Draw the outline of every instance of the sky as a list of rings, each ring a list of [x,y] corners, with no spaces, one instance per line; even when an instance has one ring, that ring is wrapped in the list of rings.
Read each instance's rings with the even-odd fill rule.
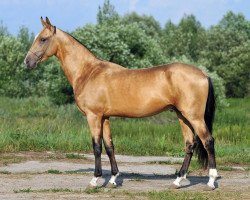
[[[55,25],[65,31],[72,31],[78,27],[81,27],[89,23],[96,24],[96,15],[98,10],[98,6],[103,5],[104,0],[0,0],[0,20],[4,24],[2,25],[7,26],[9,33],[16,35],[20,27],[24,25],[29,28],[30,31],[36,34],[40,31],[42,27],[40,21],[40,17],[48,16],[53,25]],[[110,0],[111,4],[115,6],[115,10],[121,15],[134,11],[140,14],[152,15],[159,22],[163,28],[165,24],[169,19],[174,23],[178,23],[185,14],[194,14],[203,26],[207,28],[218,23],[226,13],[230,10],[236,13],[243,13],[247,20],[250,20],[250,0]]]

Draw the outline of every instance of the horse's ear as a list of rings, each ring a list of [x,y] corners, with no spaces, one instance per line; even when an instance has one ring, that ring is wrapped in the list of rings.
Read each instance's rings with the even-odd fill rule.
[[[52,26],[52,25],[48,17],[46,17],[46,23],[51,26]]]
[[[42,16],[40,19],[43,26],[44,27],[46,27],[46,23],[43,19]]]
[[[46,22],[45,23],[47,28],[53,32],[54,35],[56,32],[56,26],[53,26],[50,21],[48,17],[46,17]]]
[[[53,26],[53,34],[56,34],[56,26]]]

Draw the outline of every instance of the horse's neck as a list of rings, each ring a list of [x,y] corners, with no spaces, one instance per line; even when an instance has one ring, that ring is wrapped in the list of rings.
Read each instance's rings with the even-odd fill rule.
[[[57,57],[61,63],[62,68],[68,80],[74,89],[76,81],[79,76],[83,78],[87,78],[91,73],[94,69],[94,65],[90,63],[94,63],[97,59],[96,58],[91,52],[69,35],[59,30],[57,33],[58,35],[58,44],[59,44],[57,53],[56,54]]]

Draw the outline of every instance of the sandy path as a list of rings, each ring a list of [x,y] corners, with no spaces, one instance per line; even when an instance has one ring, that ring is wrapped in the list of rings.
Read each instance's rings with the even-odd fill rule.
[[[182,160],[178,158],[158,157],[143,157],[121,156],[117,156],[118,165],[121,173],[118,179],[118,188],[113,190],[117,192],[118,196],[108,192],[87,194],[84,190],[86,189],[93,173],[93,155],[83,155],[87,159],[75,160],[70,159],[54,160],[30,160],[20,163],[10,164],[0,167],[0,200],[11,199],[98,199],[126,199],[127,197],[122,195],[122,191],[137,192],[145,191],[144,192],[156,190],[156,191],[169,189],[172,182],[175,178],[176,169],[179,169],[180,165],[150,164],[155,161],[178,161]],[[220,171],[221,178],[217,182],[218,187],[216,191],[235,191],[244,194],[244,199],[250,198],[250,182],[249,171],[236,170],[238,171]],[[187,180],[183,181],[183,187],[179,190],[186,191],[201,191],[208,180],[205,171],[200,174],[190,173]],[[103,156],[103,178],[99,180],[99,186],[106,186],[110,176],[110,166],[107,157]],[[50,169],[57,170],[62,174],[46,173]],[[68,190],[70,191],[51,192],[52,189]],[[31,192],[19,192],[22,190],[31,190]],[[145,199],[145,197],[138,197],[138,199]]]

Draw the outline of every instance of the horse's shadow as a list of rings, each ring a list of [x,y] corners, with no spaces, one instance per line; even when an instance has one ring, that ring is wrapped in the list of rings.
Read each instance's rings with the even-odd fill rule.
[[[165,175],[153,174],[138,173],[126,172],[120,172],[120,174],[117,179],[116,181],[117,185],[117,187],[122,187],[124,180],[139,180],[137,181],[144,180],[168,180],[170,179],[174,181],[177,176],[176,174]],[[205,186],[207,183],[209,179],[209,177],[207,176],[187,176],[188,181],[182,181],[185,182],[181,187],[182,188],[188,188],[195,185],[201,184]],[[102,187],[106,187],[107,186],[110,179],[110,170],[103,170],[103,174],[102,177],[104,180],[104,184],[103,182]],[[88,168],[86,169],[82,169],[76,170],[73,172],[80,173],[89,173],[94,171],[94,169],[92,168]],[[218,183],[216,180],[215,185],[215,187],[218,188]],[[218,177],[217,180],[221,179],[221,177]]]

